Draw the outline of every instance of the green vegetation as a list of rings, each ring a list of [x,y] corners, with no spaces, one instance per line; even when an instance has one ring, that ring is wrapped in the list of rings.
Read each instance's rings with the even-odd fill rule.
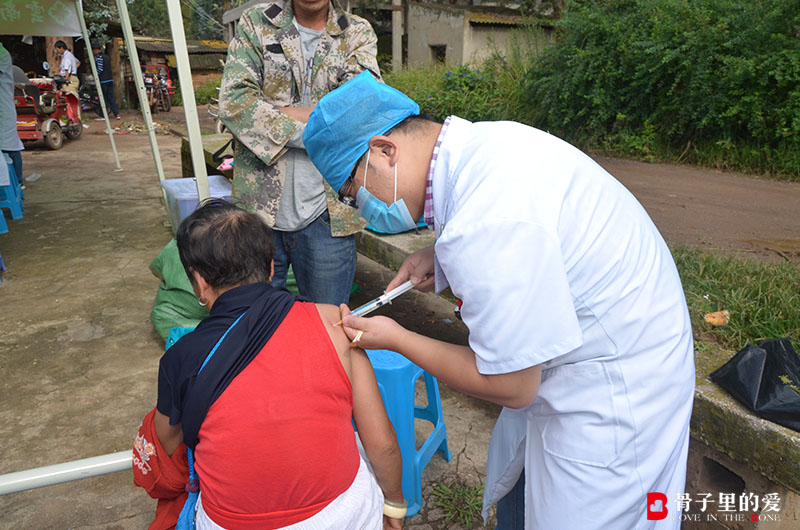
[[[470,119],[512,119],[547,130],[586,150],[653,161],[683,162],[800,180],[800,3],[795,0],[765,0],[757,3],[732,0],[590,0],[567,3],[561,19],[556,22],[556,40],[553,46],[541,46],[542,39],[532,27],[518,34],[527,38],[527,46],[513,46],[514,56],[504,59],[495,56],[472,69],[450,68],[452,75],[469,77],[469,83],[446,78],[447,68],[415,69],[386,75],[387,82],[408,93],[437,118],[451,113]]]
[[[476,519],[479,519],[482,506],[483,492],[483,486],[471,487],[457,479],[449,484],[439,481],[433,489],[434,503],[445,512],[445,519],[442,528],[446,528],[451,522],[468,528],[472,528]]]
[[[216,80],[206,82],[202,84],[195,89],[195,97],[196,105],[205,105],[210,103],[212,98],[218,98],[218,89],[221,83],[221,78]],[[176,90],[171,103],[175,106],[182,106],[182,99],[180,90]]]
[[[626,0],[571,2],[559,24],[560,44],[548,49],[527,73],[527,99],[533,112],[527,118],[580,145],[655,160],[667,158],[753,172],[800,176],[800,40],[798,34],[800,3],[793,0],[769,0],[761,2],[739,2],[735,0]]]
[[[768,338],[789,337],[796,347],[800,347],[800,266],[787,263],[774,264],[727,256],[708,254],[696,249],[680,246],[671,249],[681,277],[696,339],[714,342],[725,348],[736,351],[748,344],[756,344]],[[704,314],[727,309],[730,313],[730,321],[726,326],[714,327],[704,321]]]

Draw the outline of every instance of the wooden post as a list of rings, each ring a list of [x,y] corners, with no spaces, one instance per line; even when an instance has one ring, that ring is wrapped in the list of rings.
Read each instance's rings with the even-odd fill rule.
[[[117,37],[112,38],[108,48],[108,53],[110,60],[112,72],[114,80],[114,98],[120,108],[124,100],[127,104],[127,99],[123,99],[123,92],[124,80],[120,55],[121,53],[121,39]]]

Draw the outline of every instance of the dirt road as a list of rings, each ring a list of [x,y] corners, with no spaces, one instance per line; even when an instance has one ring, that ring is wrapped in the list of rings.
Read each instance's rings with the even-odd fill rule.
[[[642,203],[668,242],[672,244],[688,244],[714,251],[733,252],[743,255],[771,260],[786,260],[800,264],[800,184],[755,178],[739,174],[722,173],[713,170],[663,164],[651,164],[611,158],[597,158],[598,162],[627,187]]]

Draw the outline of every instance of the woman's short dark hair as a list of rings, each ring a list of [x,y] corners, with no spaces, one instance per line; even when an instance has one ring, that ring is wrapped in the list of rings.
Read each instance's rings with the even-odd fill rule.
[[[206,199],[192,214],[182,220],[176,235],[179,256],[189,278],[193,282],[192,270],[198,272],[212,288],[217,289],[238,285],[265,282],[269,279],[273,254],[273,236],[270,227],[258,215],[247,212],[221,199]]]
[[[60,40],[59,40],[55,42],[54,47],[57,48],[64,49],[68,49],[66,44],[64,41]]]

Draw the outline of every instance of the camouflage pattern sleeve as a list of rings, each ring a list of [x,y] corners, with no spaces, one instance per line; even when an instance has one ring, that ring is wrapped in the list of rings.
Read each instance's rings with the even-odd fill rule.
[[[261,44],[260,33],[262,29],[257,27],[252,18],[253,10],[243,13],[237,28],[236,35],[229,45],[227,58],[222,80],[219,100],[221,120],[242,145],[267,165],[273,164],[287,149],[286,143],[301,123],[281,112],[277,106],[264,98],[264,54]],[[290,76],[284,76],[285,82],[291,86]]]
[[[369,70],[378,80],[382,80],[377,60],[377,37],[373,29],[367,20],[355,15],[351,15],[354,22],[354,26],[350,45],[353,52],[351,57],[356,62],[354,76],[364,70]]]

